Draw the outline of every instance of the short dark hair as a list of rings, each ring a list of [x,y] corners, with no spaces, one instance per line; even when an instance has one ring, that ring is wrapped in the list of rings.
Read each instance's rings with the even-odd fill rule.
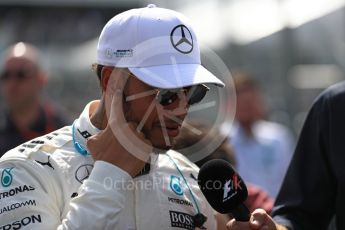
[[[104,66],[105,65],[97,64],[96,65],[95,69],[96,73],[96,74],[98,78],[100,82],[101,80],[102,74],[102,70]]]

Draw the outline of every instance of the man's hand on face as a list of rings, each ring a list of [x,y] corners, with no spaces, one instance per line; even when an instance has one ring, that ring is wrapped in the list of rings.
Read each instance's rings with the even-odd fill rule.
[[[95,161],[100,160],[113,164],[125,171],[133,177],[139,173],[144,166],[149,157],[149,155],[152,151],[152,145],[142,132],[136,131],[138,124],[125,117],[124,110],[127,105],[123,97],[123,92],[128,76],[123,71],[119,71],[115,69],[110,76],[107,89],[104,93],[106,112],[108,119],[107,127],[99,133],[88,140],[87,145]]]
[[[262,209],[256,209],[251,215],[250,220],[247,222],[243,222],[237,221],[234,219],[228,222],[226,226],[228,230],[287,230],[286,228],[275,223],[271,217]]]

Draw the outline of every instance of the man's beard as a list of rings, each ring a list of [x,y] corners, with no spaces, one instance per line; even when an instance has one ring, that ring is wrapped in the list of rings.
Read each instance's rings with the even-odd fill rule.
[[[152,141],[150,133],[152,131],[144,126],[141,131],[145,136],[151,143],[153,148],[153,152],[158,154],[165,153],[174,147],[176,143],[176,139],[174,138],[169,139],[170,145],[167,145],[165,139],[164,142],[166,144],[155,144],[154,141]],[[127,108],[129,109],[125,112],[126,119],[127,117],[131,118],[134,118],[134,114],[131,108]],[[135,122],[139,123],[138,124],[142,121],[141,120],[135,119],[132,120],[139,120]]]
[[[153,145],[153,152],[157,154],[162,154],[166,153],[166,152],[174,147],[175,143],[175,139],[174,138],[171,142],[171,145],[170,146],[164,145],[165,146],[159,145]]]

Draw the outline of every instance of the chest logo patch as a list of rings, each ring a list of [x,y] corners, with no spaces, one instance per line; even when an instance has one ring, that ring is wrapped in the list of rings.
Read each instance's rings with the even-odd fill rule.
[[[12,176],[11,172],[13,168],[13,167],[11,168],[5,168],[2,172],[1,179],[1,183],[3,187],[7,187],[11,185],[13,179]]]
[[[181,179],[179,177],[171,175],[170,180],[170,187],[174,193],[180,196],[183,195],[183,192],[181,184]]]
[[[84,180],[88,178],[90,175],[93,168],[93,165],[91,164],[87,164],[79,166],[75,173],[75,178],[78,182],[82,184]]]

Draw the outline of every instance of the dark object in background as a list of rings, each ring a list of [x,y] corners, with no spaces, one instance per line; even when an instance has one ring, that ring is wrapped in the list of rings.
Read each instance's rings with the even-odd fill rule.
[[[67,118],[59,112],[55,110],[49,105],[45,105],[45,107],[41,108],[39,116],[37,120],[33,124],[30,128],[24,131],[20,131],[15,125],[8,114],[4,113],[0,115],[0,119],[2,119],[0,127],[0,157],[9,150],[29,140],[43,135],[49,133],[66,125],[68,122]]]

